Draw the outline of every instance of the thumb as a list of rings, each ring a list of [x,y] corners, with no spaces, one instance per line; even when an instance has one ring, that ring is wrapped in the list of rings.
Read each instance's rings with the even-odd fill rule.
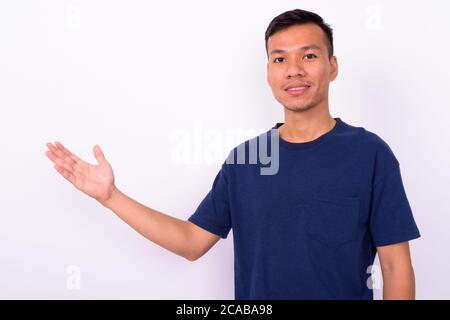
[[[96,159],[100,165],[107,162],[107,161],[99,145],[95,144],[93,148],[94,155]]]

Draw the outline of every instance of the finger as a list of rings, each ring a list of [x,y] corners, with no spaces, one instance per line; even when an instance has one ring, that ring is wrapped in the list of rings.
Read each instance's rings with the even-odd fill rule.
[[[83,168],[86,164],[80,159],[73,154],[69,155],[68,152],[70,153],[71,152],[66,149],[58,142],[59,146],[56,146],[56,147],[49,143],[48,147],[61,158],[65,161],[67,161],[71,166],[71,171],[74,175],[76,173],[79,174],[83,174]],[[65,149],[67,152],[65,152],[63,149]]]
[[[65,154],[62,150],[56,147],[52,144],[51,143],[47,143],[47,147],[50,148],[48,149],[58,156],[64,160],[68,162],[73,166],[77,163],[76,162]]]
[[[52,151],[48,150],[50,151],[46,151],[45,153],[48,158],[53,162],[55,163],[56,159],[60,157]]]
[[[59,148],[55,147],[52,143],[47,143],[47,146],[50,150],[64,161],[67,161],[71,167],[70,170],[73,174],[84,174],[84,167],[88,164],[78,158],[79,161],[74,161],[71,157],[67,156],[67,154]],[[68,169],[66,165],[65,168],[69,170],[69,167]]]
[[[72,161],[74,160],[69,159],[62,154],[61,151],[56,149],[52,144],[48,143],[47,142],[47,146],[50,150],[45,153],[50,160],[56,164],[69,170],[72,172],[77,171],[81,171],[75,169],[75,165],[77,165]]]
[[[59,148],[73,160],[76,162],[81,161],[83,161],[82,160],[66,148],[63,144],[58,141],[55,141],[55,145]]]
[[[70,182],[75,185],[76,179],[74,175],[67,170],[57,165],[54,165],[54,167],[64,178]]]
[[[102,150],[101,150],[100,146],[96,144],[93,148],[95,158],[96,158],[100,165],[101,164],[106,163],[107,161]]]
[[[74,167],[71,165],[66,161],[65,161],[53,152],[52,151],[48,151],[45,153],[50,160],[56,165],[62,168],[63,168],[73,174],[76,171],[72,168]]]

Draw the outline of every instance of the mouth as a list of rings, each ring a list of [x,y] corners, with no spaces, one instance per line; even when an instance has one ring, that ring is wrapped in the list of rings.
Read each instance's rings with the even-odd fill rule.
[[[291,85],[284,89],[289,95],[293,96],[297,96],[305,94],[305,92],[307,92],[310,87],[310,85],[306,84],[293,84],[295,85]]]

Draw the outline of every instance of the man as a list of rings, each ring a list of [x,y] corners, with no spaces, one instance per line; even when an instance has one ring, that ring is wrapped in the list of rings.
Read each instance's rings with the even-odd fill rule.
[[[261,163],[234,163],[234,157],[240,148],[233,149],[217,175],[210,191],[186,222],[145,206],[128,197],[115,186],[113,170],[98,145],[94,146],[94,153],[99,165],[91,165],[78,158],[60,143],[48,144],[47,156],[54,162],[56,170],[77,188],[98,201],[151,241],[193,262],[203,255],[221,238],[225,238],[233,228],[235,263],[235,299],[373,299],[373,294],[367,283],[369,270],[378,252],[384,281],[383,299],[415,299],[415,284],[408,241],[420,237],[403,185],[398,161],[389,146],[377,135],[363,128],[349,125],[340,118],[332,118],[329,112],[328,97],[329,83],[338,76],[337,58],[333,55],[332,29],[315,13],[297,9],[283,13],[273,19],[265,34],[267,57],[267,79],[275,98],[284,106],[285,122],[277,124],[265,134],[273,141],[277,139],[276,149],[271,145],[271,156],[277,156],[279,168],[274,174],[260,174]],[[262,141],[263,134],[240,145],[246,152],[244,158],[250,153],[252,142]]]

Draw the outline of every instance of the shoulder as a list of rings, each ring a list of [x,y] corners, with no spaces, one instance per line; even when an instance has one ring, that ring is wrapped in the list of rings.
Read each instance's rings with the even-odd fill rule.
[[[392,149],[385,139],[384,139],[378,134],[362,126],[357,126],[351,125],[347,123],[343,123],[343,126],[340,135],[344,137],[348,137],[352,140],[358,143],[365,152],[373,153],[375,155],[383,155],[386,157],[395,157]]]
[[[387,162],[392,165],[399,165],[398,161],[391,147],[385,139],[384,139],[378,134],[363,128],[364,132],[363,133],[363,146],[371,150],[378,161],[382,161]]]
[[[382,138],[379,134],[373,132],[366,129],[364,129],[362,144],[362,148],[370,155],[370,160],[373,172],[373,180],[372,178],[373,186],[377,184],[385,178],[388,173],[394,172],[399,169],[400,165],[398,160],[391,147],[386,140]]]
[[[399,162],[393,150],[387,140],[379,134],[362,126],[353,126],[345,123],[341,131],[340,136],[348,138],[342,140],[348,140],[353,142],[350,144],[358,150],[360,157],[360,161],[371,168],[372,168],[374,175],[374,180],[377,180],[391,170],[399,167]]]

